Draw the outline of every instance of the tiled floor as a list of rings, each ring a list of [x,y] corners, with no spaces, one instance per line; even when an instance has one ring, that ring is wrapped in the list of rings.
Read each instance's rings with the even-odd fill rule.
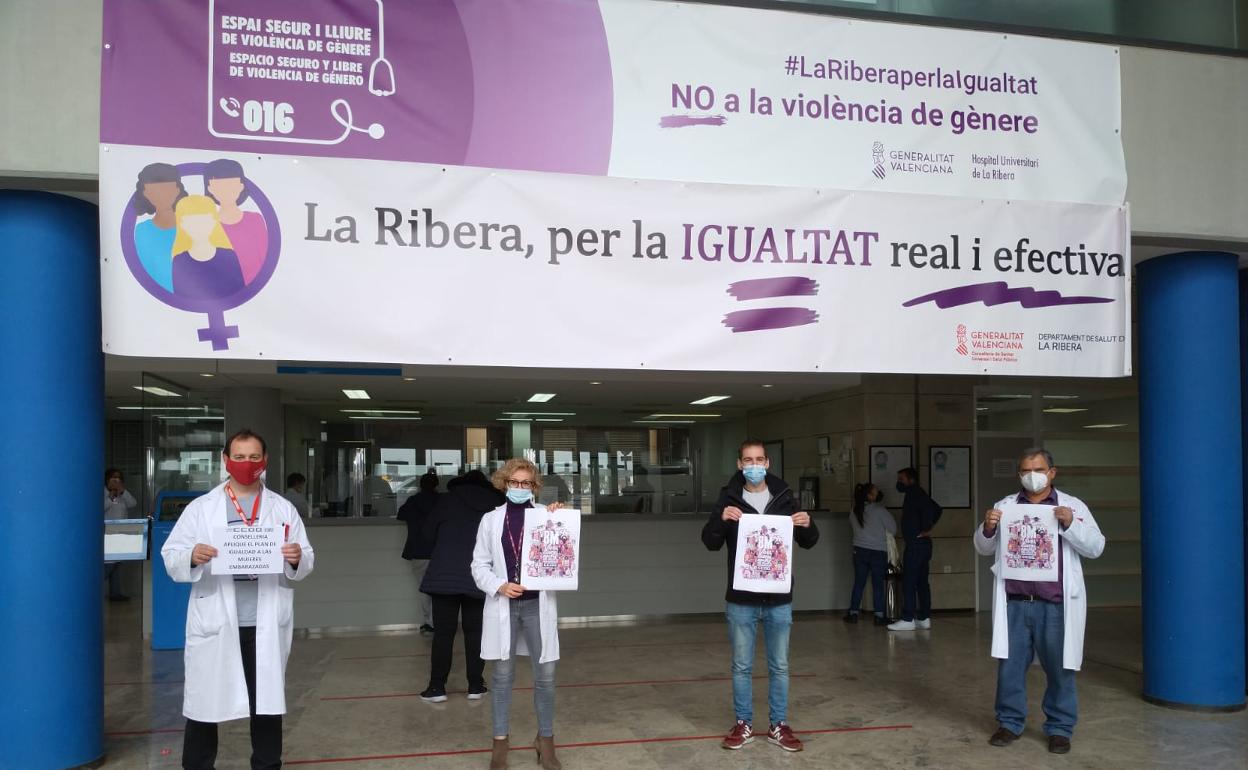
[[[851,627],[832,614],[800,617],[792,633],[790,720],[806,742],[806,751],[789,755],[761,739],[737,753],[720,750],[717,740],[732,722],[726,628],[719,617],[623,627],[592,626],[562,629],[563,656],[557,674],[556,738],[566,768],[830,768],[989,768],[1008,764],[1030,768],[1243,768],[1248,765],[1248,714],[1202,715],[1156,708],[1140,700],[1139,612],[1135,610],[1094,610],[1089,623],[1087,659],[1079,680],[1081,718],[1071,755],[1056,758],[1045,751],[1039,702],[1044,681],[1037,667],[1030,678],[1032,715],[1025,738],[1007,749],[989,748],[996,666],[989,658],[987,616],[936,616],[932,631],[893,635],[866,622]],[[489,764],[490,700],[470,702],[463,697],[462,660],[456,661],[450,702],[430,706],[416,697],[428,677],[430,639],[415,635],[296,640],[289,665],[285,764],[384,770],[392,768],[484,768]],[[152,653],[137,640],[137,607],[111,608],[107,646],[106,724],[107,768],[179,767],[181,745],[181,653]],[[246,768],[249,749],[245,722],[223,725],[219,768]],[[536,731],[528,690],[516,693],[512,736],[521,742]],[[755,684],[756,722],[766,722],[766,679]],[[514,751],[511,767],[535,766],[532,751]],[[517,688],[531,684],[527,668],[521,668]],[[760,637],[756,675],[765,673]]]

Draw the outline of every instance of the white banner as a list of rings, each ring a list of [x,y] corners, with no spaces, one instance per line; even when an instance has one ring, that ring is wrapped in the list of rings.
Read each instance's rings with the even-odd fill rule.
[[[723,186],[356,160],[239,155],[181,149],[105,146],[100,158],[105,352],[121,355],[673,370],[887,372],[1096,376],[1130,374],[1129,230],[1126,206],[994,201],[798,188]],[[176,199],[176,209],[161,223],[151,212]]]
[[[613,73],[614,110],[610,174],[621,176],[919,193],[960,196],[1118,204],[1125,200],[1127,174],[1120,133],[1119,54],[1114,47],[1041,38],[699,4],[600,0]]]

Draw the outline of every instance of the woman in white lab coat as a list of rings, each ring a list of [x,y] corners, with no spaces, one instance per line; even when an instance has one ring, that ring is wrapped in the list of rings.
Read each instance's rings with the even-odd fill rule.
[[[517,655],[531,656],[534,675],[534,703],[538,719],[538,734],[534,746],[543,770],[557,770],[562,767],[555,755],[553,733],[555,664],[559,657],[556,596],[554,592],[524,590],[519,569],[525,510],[531,507],[544,508],[533,503],[542,483],[539,469],[526,459],[511,459],[493,475],[493,484],[507,495],[508,502],[483,516],[478,530],[471,568],[474,582],[486,595],[482,627],[481,658],[495,661],[492,678],[494,738],[490,769],[506,768],[509,748],[509,716]],[[556,503],[549,506],[551,511],[561,507]]]
[[[216,723],[251,717],[253,752],[269,757],[261,765],[280,767],[281,739],[281,715],[285,713],[284,673],[291,646],[293,623],[293,582],[304,579],[314,568],[314,555],[301,518],[287,499],[263,486],[260,477],[268,460],[261,437],[243,430],[227,441],[226,466],[232,478],[187,505],[161,552],[167,572],[175,582],[192,583],[186,622],[184,714],[188,721],[184,747],[184,767],[211,766],[216,752]],[[211,545],[214,531],[240,519],[248,525],[278,528],[285,539],[283,573],[257,575],[254,587],[243,586],[236,592],[236,576],[212,574],[210,565],[217,552]],[[240,628],[239,609],[255,618]],[[239,604],[249,591],[255,604]]]

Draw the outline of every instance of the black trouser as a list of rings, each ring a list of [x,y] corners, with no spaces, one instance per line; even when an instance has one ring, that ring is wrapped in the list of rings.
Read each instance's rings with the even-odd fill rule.
[[[929,578],[930,563],[933,553],[931,538],[917,538],[906,543],[903,559],[903,604],[902,619],[906,621],[930,619],[931,593]]]
[[[480,656],[484,603],[484,598],[461,594],[432,594],[432,603],[434,634],[431,657],[430,688],[444,688],[452,666],[453,645],[461,615],[464,634],[465,662],[469,687],[484,685],[484,662]]]
[[[282,739],[282,715],[256,715],[256,627],[239,627],[239,634],[243,666],[250,707],[250,731],[252,748],[251,763],[252,770],[276,770],[281,767]],[[218,739],[218,725],[188,719],[185,730],[182,767],[186,770],[213,770],[217,753]]]

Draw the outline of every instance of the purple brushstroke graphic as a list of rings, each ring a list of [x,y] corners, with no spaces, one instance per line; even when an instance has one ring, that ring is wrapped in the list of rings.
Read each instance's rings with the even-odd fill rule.
[[[775,278],[755,279],[733,282],[726,291],[740,301],[789,296],[812,296],[818,294],[818,283],[812,279],[804,277],[795,276]]]
[[[727,314],[723,320],[724,325],[730,327],[734,333],[786,328],[816,323],[818,319],[818,313],[811,309],[795,307],[783,307],[735,311]]]
[[[988,306],[1017,302],[1026,309],[1071,305],[1108,303],[1113,302],[1112,298],[1088,296],[1063,296],[1060,292],[1052,290],[1039,290],[1029,287],[1010,288],[1004,281],[969,285],[943,290],[915,298],[903,303],[903,307],[912,307],[933,301],[939,308],[944,309],[980,302]]]
[[[671,115],[661,117],[659,124],[660,128],[677,128],[702,125],[711,126],[720,126],[725,124],[727,119],[724,115],[704,116],[692,116]]]

